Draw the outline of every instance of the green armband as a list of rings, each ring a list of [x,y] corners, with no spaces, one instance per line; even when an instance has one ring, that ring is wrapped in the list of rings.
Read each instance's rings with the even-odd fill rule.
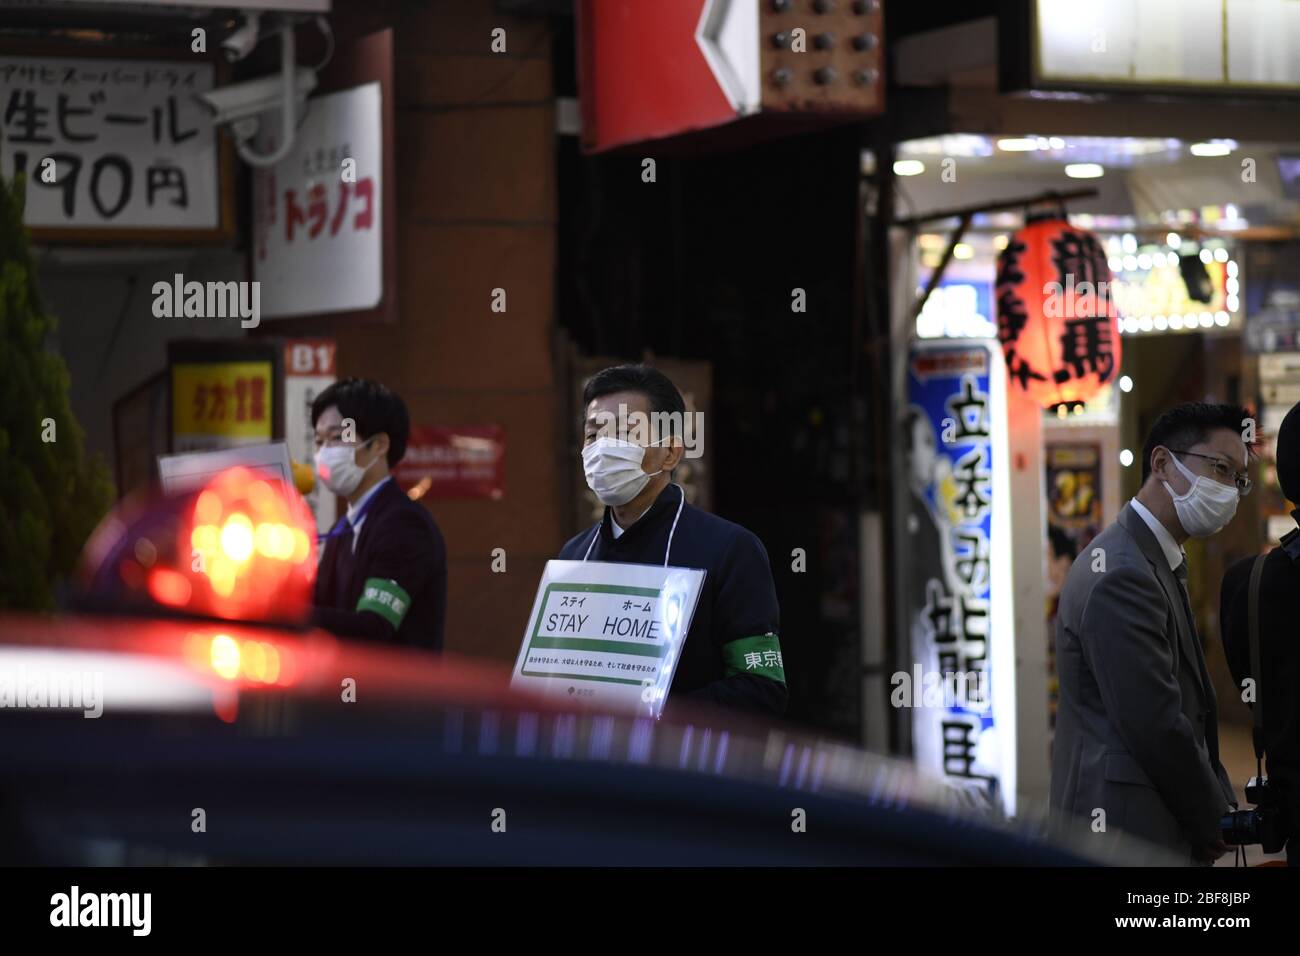
[[[356,611],[369,611],[377,614],[389,622],[395,630],[399,628],[410,606],[410,598],[407,592],[393,580],[376,578],[367,578],[364,584],[362,595],[357,604]]]
[[[727,678],[738,674],[753,674],[785,684],[785,677],[778,635],[772,632],[762,635],[741,638],[727,643],[722,647]]]

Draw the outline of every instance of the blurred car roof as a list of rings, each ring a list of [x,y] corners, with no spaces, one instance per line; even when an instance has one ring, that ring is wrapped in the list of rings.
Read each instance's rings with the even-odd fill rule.
[[[730,712],[675,701],[661,720],[580,710],[510,690],[507,670],[464,659],[342,641],[324,632],[181,619],[71,615],[54,618],[0,615],[0,673],[85,681],[103,716],[86,720],[87,699],[63,710],[6,705],[0,737],[0,863],[117,864],[199,863],[688,865],[699,864],[1070,864],[1094,862],[1084,851],[1049,842],[1033,824],[1007,824],[964,806],[951,789],[916,773],[910,765]],[[802,833],[791,825],[799,809],[808,822]],[[201,809],[207,832],[194,830]],[[343,700],[348,679],[355,699]]]

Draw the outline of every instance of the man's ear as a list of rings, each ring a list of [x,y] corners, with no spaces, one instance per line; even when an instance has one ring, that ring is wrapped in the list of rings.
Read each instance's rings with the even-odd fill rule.
[[[1166,460],[1169,454],[1168,450],[1163,446],[1157,446],[1152,452],[1150,463],[1150,474],[1155,475],[1158,471],[1162,471],[1167,462]]]
[[[669,441],[666,449],[666,453],[663,465],[663,470],[669,472],[675,469],[685,455],[685,449],[680,437],[674,435]]]
[[[389,436],[383,431],[371,437],[371,446],[377,458],[381,458],[387,461],[387,453],[390,447]]]

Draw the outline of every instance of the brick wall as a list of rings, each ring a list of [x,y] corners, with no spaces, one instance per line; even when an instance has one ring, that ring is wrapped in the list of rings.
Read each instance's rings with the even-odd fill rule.
[[[420,3],[338,0],[332,21],[340,40],[391,25],[395,30],[398,322],[387,326],[350,326],[331,329],[339,343],[339,374],[379,378],[405,397],[414,424],[501,424],[506,430],[506,494],[501,501],[444,499],[427,501],[446,538],[449,555],[447,651],[514,661],[542,566],[560,547],[565,470],[553,349],[556,192],[550,20],[496,15],[489,0],[430,0]],[[504,287],[509,308],[503,315],[490,311],[491,290]],[[499,547],[506,550],[507,572],[491,572],[491,551]],[[507,30],[505,54],[490,52],[492,29]]]

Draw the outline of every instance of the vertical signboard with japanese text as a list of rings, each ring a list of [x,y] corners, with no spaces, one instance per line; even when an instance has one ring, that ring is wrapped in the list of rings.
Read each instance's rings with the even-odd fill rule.
[[[26,174],[25,224],[48,237],[63,232],[153,231],[173,235],[222,229],[221,160],[215,129],[195,95],[214,88],[215,66],[210,62],[17,56],[0,54],[1,139],[0,170],[8,181],[20,172]]]
[[[1049,704],[1049,725],[1054,731],[1059,688],[1055,658],[1055,623],[1060,593],[1075,558],[1102,529],[1102,497],[1101,448],[1096,442],[1050,443],[1046,448],[1047,541],[1048,580],[1047,641]]]
[[[307,111],[288,156],[274,167],[256,171],[254,190],[253,274],[261,284],[261,307],[264,318],[371,309],[379,304],[384,294],[383,153],[381,83],[373,82],[335,93],[317,96],[307,100]],[[260,149],[275,148],[274,135],[267,133]]]
[[[901,538],[903,601],[910,671],[893,675],[892,704],[910,708],[913,751],[918,767],[971,794],[976,801],[1011,812],[1014,805],[1014,704],[1014,654],[1010,608],[1009,515],[1004,374],[998,353],[985,342],[915,346],[908,362],[907,406],[901,423],[906,481],[902,483]]]
[[[284,342],[284,388],[285,436],[291,459],[296,463],[310,465],[314,464],[315,446],[311,407],[317,396],[335,382],[335,342],[323,339],[297,339]],[[336,521],[337,498],[318,483],[304,498],[316,519],[318,531],[327,533]]]

